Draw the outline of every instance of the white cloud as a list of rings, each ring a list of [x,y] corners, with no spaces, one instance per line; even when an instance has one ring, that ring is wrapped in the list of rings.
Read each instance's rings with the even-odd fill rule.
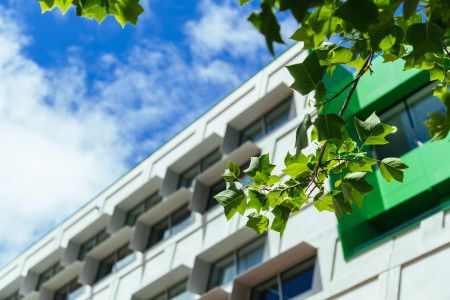
[[[217,4],[211,0],[202,0],[199,5],[201,16],[200,20],[194,20],[187,23],[185,28],[185,32],[189,39],[193,52],[202,57],[208,58],[212,56],[224,53],[234,57],[240,57],[244,56],[253,61],[257,52],[265,47],[263,38],[246,19],[249,11],[244,8],[239,8],[235,6],[237,2],[225,1],[221,4]]]

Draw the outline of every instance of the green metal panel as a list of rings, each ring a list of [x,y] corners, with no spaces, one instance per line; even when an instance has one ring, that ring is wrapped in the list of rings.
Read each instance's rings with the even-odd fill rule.
[[[450,206],[450,143],[443,141],[426,144],[407,153],[401,157],[410,167],[405,174],[404,183],[394,182],[388,183],[383,179],[379,171],[368,175],[368,181],[376,188],[366,198],[362,207],[354,207],[354,213],[338,219],[338,228],[344,255],[347,260],[389,238],[407,228],[414,225],[427,216]],[[364,118],[374,111],[382,111],[408,96],[429,83],[428,73],[415,70],[403,72],[403,62],[399,61],[394,63],[383,64],[381,59],[375,59],[373,66],[373,73],[363,76],[351,101],[344,118],[352,125],[354,115]],[[347,70],[340,68],[334,73],[332,78],[325,78],[325,82],[328,92],[327,99],[353,79]],[[326,108],[327,112],[337,112],[346,98],[342,96],[328,104]],[[350,128],[350,134],[355,134],[354,129]]]

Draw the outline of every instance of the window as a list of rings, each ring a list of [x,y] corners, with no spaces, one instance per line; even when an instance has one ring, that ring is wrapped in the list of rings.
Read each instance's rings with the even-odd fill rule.
[[[238,249],[218,261],[212,265],[209,281],[209,289],[225,284],[233,280],[235,276],[247,270],[261,262],[264,257],[265,237],[261,237]]]
[[[159,242],[168,238],[172,236],[181,231],[193,222],[191,211],[189,210],[187,205],[185,205],[160,221],[152,226],[148,242],[147,249],[153,246]]]
[[[19,291],[18,291],[14,292],[14,293],[10,295],[3,299],[6,300],[19,300],[23,299],[23,296],[19,294]]]
[[[193,294],[187,291],[187,280],[184,281],[174,286],[160,294],[156,296],[151,298],[150,300],[188,300],[195,299]]]
[[[313,284],[314,266],[315,258],[314,258],[298,265],[291,269],[279,274],[258,286],[252,290],[252,300],[285,300],[292,299],[312,289]]]
[[[64,286],[57,290],[54,295],[54,300],[74,300],[80,296],[84,291],[83,287],[79,282],[78,284],[77,278],[75,278],[72,280]]]
[[[96,281],[100,280],[111,273],[115,272],[119,270],[130,263],[130,262],[134,260],[134,255],[129,255],[132,254],[132,250],[128,248],[128,244],[126,244],[105,258],[100,262],[97,274]]]
[[[150,209],[157,204],[162,200],[162,198],[158,193],[154,193],[154,194],[147,198],[145,200],[134,207],[127,212],[125,221],[125,225],[132,226],[134,226],[139,216]]]
[[[419,92],[414,96],[406,100],[399,103],[387,111],[380,115],[380,119],[386,123],[397,127],[397,131],[395,135],[389,135],[385,138],[390,142],[388,144],[375,147],[375,154],[378,159],[382,159],[388,157],[398,157],[407,152],[419,146],[429,140],[428,130],[423,122],[429,118],[427,114],[434,112],[439,112],[446,113],[445,107],[440,100],[429,92],[429,88]],[[425,91],[425,97],[423,95]]]
[[[91,250],[109,237],[109,235],[106,231],[106,229],[103,229],[97,233],[92,237],[83,243],[80,247],[79,251],[78,258],[80,261],[84,259],[87,253]]]
[[[178,183],[178,188],[185,187],[190,188],[193,183],[196,176],[208,168],[221,159],[222,155],[219,148],[218,148],[211,152],[199,161],[187,169],[182,173],[180,175]]]
[[[210,188],[208,199],[206,206],[205,211],[207,211],[218,205],[217,201],[213,198],[216,195],[222,191],[225,190],[226,186],[225,181],[222,179],[220,180]]]
[[[252,123],[241,132],[240,140],[240,144],[242,144],[249,140],[254,142],[259,140],[264,136],[268,135],[288,121],[290,119],[290,115],[292,103],[291,96],[289,99],[284,101],[280,104],[262,116]]]
[[[43,283],[44,283],[50,279],[56,274],[62,270],[63,268],[60,264],[60,262],[57,262],[44,271],[39,275],[36,287],[36,291],[39,291]]]

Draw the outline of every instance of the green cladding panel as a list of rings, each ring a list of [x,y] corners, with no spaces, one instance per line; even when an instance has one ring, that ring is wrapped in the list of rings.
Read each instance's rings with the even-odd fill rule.
[[[405,173],[404,183],[393,182],[388,183],[383,179],[379,171],[368,175],[368,181],[376,188],[366,197],[362,207],[354,207],[354,212],[350,215],[343,216],[338,221],[338,228],[344,255],[347,260],[389,238],[403,230],[418,223],[423,218],[437,211],[448,209],[450,202],[450,144],[447,140],[437,142],[429,142],[402,155],[401,159],[411,167]],[[344,117],[349,124],[353,124],[353,117],[365,118],[374,111],[379,112],[404,99],[429,83],[429,78],[426,72],[422,72],[415,70],[403,71],[403,63],[399,61],[394,63],[383,64],[381,59],[375,59],[373,67],[373,72],[362,77],[359,83],[355,94]],[[328,92],[331,96],[342,87],[353,80],[349,72],[341,68],[336,70],[332,78],[325,79]],[[346,97],[342,96],[330,102],[326,108],[327,112],[337,112]]]

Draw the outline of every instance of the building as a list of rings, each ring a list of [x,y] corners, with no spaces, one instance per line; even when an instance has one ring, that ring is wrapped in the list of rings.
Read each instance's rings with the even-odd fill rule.
[[[259,236],[245,226],[245,218],[237,216],[226,222],[222,209],[211,200],[211,195],[222,189],[221,175],[228,159],[245,166],[251,156],[269,152],[274,163],[281,165],[286,152],[293,149],[296,127],[307,109],[308,98],[293,92],[288,88],[292,80],[283,65],[301,61],[307,54],[296,44],[250,79],[146,159],[15,259],[0,270],[0,299],[93,299],[98,300],[199,299],[450,299],[449,271],[450,267],[450,214],[447,210],[450,202],[450,144],[446,142],[429,143],[422,122],[427,111],[443,109],[431,93],[427,75],[417,71],[400,72],[402,63],[386,64],[375,61],[373,74],[364,76],[345,117],[350,118],[354,113],[363,118],[376,109],[386,121],[399,127],[399,133],[389,146],[371,150],[378,157],[397,155],[410,165],[403,184],[395,183],[388,184],[375,173],[369,180],[378,187],[368,198],[363,207],[337,221],[332,213],[318,213],[312,205],[291,218],[283,237],[274,232]],[[328,87],[332,92],[352,79],[344,69],[338,69]]]

